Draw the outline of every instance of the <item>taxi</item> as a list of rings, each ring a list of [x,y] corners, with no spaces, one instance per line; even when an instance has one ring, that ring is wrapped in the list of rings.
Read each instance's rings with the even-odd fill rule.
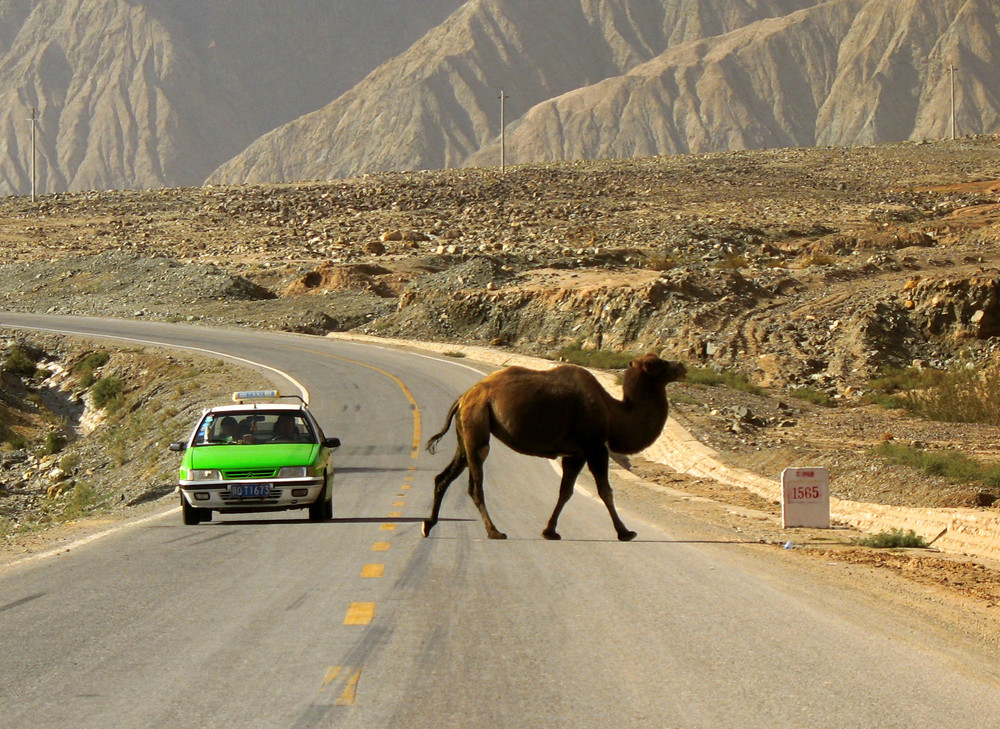
[[[283,396],[276,390],[239,391],[233,394],[234,403],[205,409],[187,441],[170,443],[170,450],[184,453],[178,475],[183,524],[192,525],[211,520],[214,513],[240,513],[308,509],[309,521],[324,521],[333,518],[333,450],[340,446],[340,439],[326,437],[304,399],[297,395]]]

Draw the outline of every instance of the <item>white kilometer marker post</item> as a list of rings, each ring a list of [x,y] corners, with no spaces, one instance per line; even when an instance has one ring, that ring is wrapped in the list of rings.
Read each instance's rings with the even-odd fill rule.
[[[787,468],[782,473],[781,479],[782,487],[782,518],[783,528],[799,527],[820,528],[830,528],[830,501],[829,474],[826,468]]]

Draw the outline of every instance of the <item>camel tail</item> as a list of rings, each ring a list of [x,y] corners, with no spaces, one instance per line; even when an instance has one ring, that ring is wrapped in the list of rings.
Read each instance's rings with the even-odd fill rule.
[[[426,450],[432,454],[436,452],[438,443],[445,434],[450,430],[453,419],[459,408],[459,401],[457,398],[452,405],[447,415],[445,426],[440,432],[430,438],[426,444]]]

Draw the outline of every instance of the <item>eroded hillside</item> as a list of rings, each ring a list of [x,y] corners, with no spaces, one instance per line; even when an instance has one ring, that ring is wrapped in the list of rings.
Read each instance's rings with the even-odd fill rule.
[[[373,175],[342,182],[48,196],[35,205],[19,197],[0,204],[0,243],[5,261],[0,305],[13,309],[228,322],[314,332],[353,330],[405,337],[493,342],[544,355],[576,341],[586,348],[625,350],[661,349],[685,359],[741,371],[767,386],[811,386],[846,397],[881,367],[921,361],[943,367],[961,357],[978,363],[994,356],[999,328],[1000,145],[993,136],[948,142],[873,147],[784,150],[517,167],[506,174],[485,170]]]

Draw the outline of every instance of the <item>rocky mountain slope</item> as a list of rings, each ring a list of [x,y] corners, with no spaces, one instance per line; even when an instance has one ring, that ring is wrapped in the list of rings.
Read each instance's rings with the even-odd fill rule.
[[[1000,10],[995,3],[955,0],[929,4],[920,0],[836,0],[788,16],[762,21],[719,37],[680,45],[622,75],[538,104],[512,125],[506,138],[508,158],[520,162],[798,146],[869,144],[878,142],[943,138],[951,132],[951,65],[956,65],[956,127],[966,131],[995,130],[1000,122],[1000,107],[992,90],[1000,79],[996,58],[1000,52]],[[498,157],[496,141],[468,160],[469,164],[487,164]]]
[[[355,85],[373,68],[406,49],[463,3],[459,0],[423,0],[419,5],[388,0],[349,1],[289,0],[280,3],[182,0],[0,0],[0,175],[0,194],[26,194],[30,189],[30,119],[32,106],[37,109],[37,181],[40,191],[135,188],[200,184],[216,167],[273,128],[323,106]]]
[[[776,17],[816,3],[812,0],[753,0],[737,3],[720,0],[554,0],[545,4],[496,0],[471,0],[405,53],[381,66],[348,93],[323,108],[272,132],[215,172],[209,181],[231,183],[345,177],[364,171],[455,167],[500,133],[499,92],[504,88],[506,120],[511,121],[549,98],[620,75],[676,45],[729,32],[763,18]],[[499,154],[484,163],[499,164]]]
[[[29,117],[36,108],[37,184],[41,192],[111,189],[338,178],[364,172],[499,164],[500,90],[504,89],[507,160],[512,163],[767,147],[871,143],[946,137],[950,130],[950,65],[955,64],[958,133],[993,133],[998,129],[998,9],[991,0],[740,0],[555,0],[542,4],[521,0],[428,0],[418,5],[379,0],[368,2],[301,0],[280,3],[143,0],[0,0],[0,194],[27,194],[31,185]]]

